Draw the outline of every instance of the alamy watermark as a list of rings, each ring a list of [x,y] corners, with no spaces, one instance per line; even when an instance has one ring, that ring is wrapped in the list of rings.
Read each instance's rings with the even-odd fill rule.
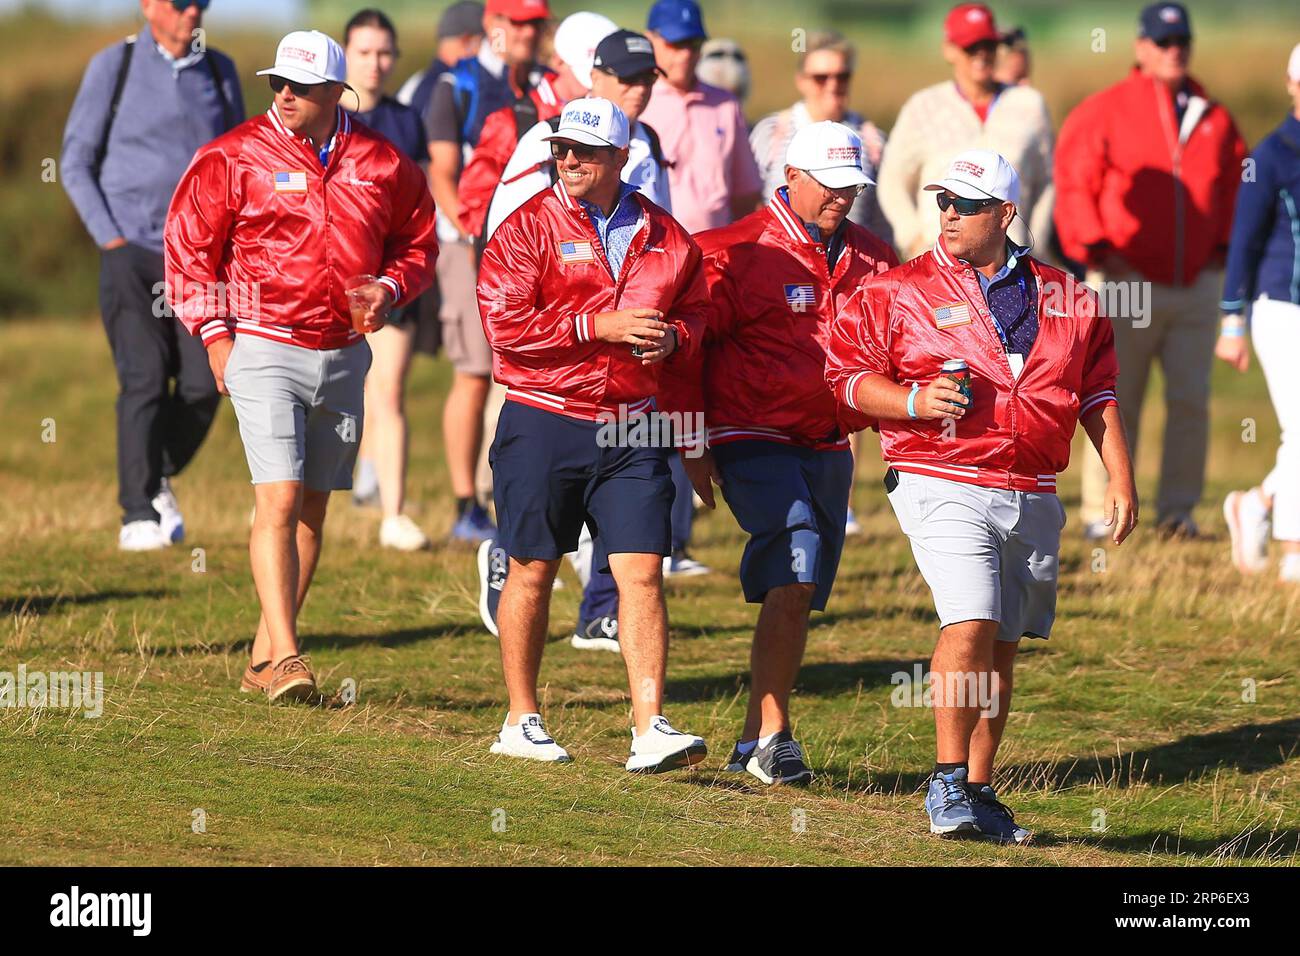
[[[923,670],[922,663],[915,663],[911,672],[898,671],[891,674],[890,681],[895,687],[891,694],[891,704],[896,707],[959,708],[979,706],[983,718],[996,718],[1000,711],[1000,679],[997,671],[979,672],[948,672],[940,674]]]
[[[629,411],[627,404],[619,404],[617,413],[602,410],[595,419],[601,426],[597,434],[597,443],[599,447],[680,449],[685,458],[700,458],[706,450],[704,412],[662,412],[652,408],[641,411]]]
[[[53,671],[28,671],[26,665],[20,664],[16,672],[0,671],[0,708],[42,708],[82,710],[86,718],[95,719],[103,714],[104,672]]]

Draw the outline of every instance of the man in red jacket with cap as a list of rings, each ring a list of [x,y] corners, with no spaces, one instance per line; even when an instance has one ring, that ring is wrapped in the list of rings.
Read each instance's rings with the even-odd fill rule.
[[[346,85],[344,53],[334,40],[314,30],[288,34],[278,46],[275,66],[264,71],[276,96],[271,108],[201,149],[180,181],[171,203],[164,233],[167,295],[180,320],[205,344],[218,389],[232,398],[254,487],[256,506],[249,553],[262,613],[241,690],[265,692],[272,700],[307,700],[316,694],[315,678],[300,653],[296,620],[315,571],[330,491],[349,488],[363,421],[363,389],[371,355],[363,333],[379,328],[392,305],[411,300],[431,285],[437,253],[433,204],[421,168],[380,135],[352,122],[338,104]]]
[[[561,556],[576,549],[584,522],[602,539],[619,593],[619,641],[629,678],[634,724],[627,771],[653,773],[694,764],[707,754],[703,739],[674,730],[662,714],[667,648],[667,616],[662,587],[662,558],[671,552],[670,510],[674,494],[667,458],[673,439],[664,437],[654,405],[662,362],[688,357],[698,344],[708,302],[699,248],[676,221],[619,176],[628,159],[629,126],[626,114],[609,100],[591,97],[568,104],[550,141],[560,180],[521,206],[499,226],[484,250],[477,290],[480,313],[493,354],[493,376],[509,388],[491,451],[500,547],[509,558],[508,572],[496,614],[510,708],[491,752],[540,761],[566,762],[570,755],[545,731],[537,700],[538,673],[546,637],[551,589]]]
[[[793,136],[784,158],[785,181],[766,207],[728,226],[698,234],[712,299],[702,350],[666,367],[659,398],[667,410],[702,416],[710,448],[699,456],[683,453],[683,464],[703,501],[713,508],[715,480],[749,539],[741,561],[740,580],[746,601],[760,605],[751,654],[752,686],[745,724],[725,769],[748,772],[766,784],[807,784],[813,777],[789,721],[789,702],[805,648],[810,610],[825,610],[842,552],[854,463],[847,436],[869,423],[865,416],[838,407],[823,378],[830,328],[840,308],[868,278],[899,263],[890,245],[845,218],[858,195],[873,183],[862,170],[863,148],[860,136],[843,124],[826,121],[807,125]]]
[[[1198,533],[1192,511],[1202,494],[1207,449],[1209,385],[1217,327],[1219,290],[1246,147],[1230,115],[1188,73],[1192,34],[1187,12],[1179,3],[1155,3],[1143,9],[1135,48],[1137,65],[1125,80],[1085,100],[1065,119],[1055,156],[1055,221],[1065,255],[1088,266],[1088,282],[1100,291],[1114,329],[1116,350],[1123,375],[1118,384],[1119,403],[1134,449],[1151,363],[1158,359],[1164,374],[1166,417],[1160,483],[1156,502],[1157,526],[1168,533],[1191,537]],[[1082,517],[1086,537],[1099,540],[1109,533],[1102,522],[1106,469],[1093,450],[1084,449]]]
[[[839,314],[829,349],[825,378],[846,408],[877,420],[886,464],[885,489],[936,604],[941,631],[930,666],[938,755],[925,800],[932,833],[1022,843],[1031,837],[991,788],[994,760],[1006,724],[1017,645],[1023,637],[1047,639],[1054,623],[1060,534],[1066,516],[1056,493],[1056,475],[1067,467],[1076,423],[1081,423],[1111,472],[1105,496],[1109,529],[1116,546],[1126,538],[1138,519],[1130,458],[1114,394],[1117,369],[1109,323],[1098,313],[1095,295],[1062,272],[1038,262],[1006,238],[1020,192],[1019,176],[1003,156],[984,150],[968,150],[952,161],[945,177],[924,187],[935,193],[944,226],[934,250],[867,282]]]

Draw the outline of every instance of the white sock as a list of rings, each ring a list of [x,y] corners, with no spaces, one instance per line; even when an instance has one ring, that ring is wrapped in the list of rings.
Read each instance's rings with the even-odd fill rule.
[[[1300,553],[1285,553],[1282,559],[1280,571],[1280,578],[1285,581],[1300,582]]]
[[[759,738],[757,744],[759,747],[766,748],[774,738],[778,732]]]

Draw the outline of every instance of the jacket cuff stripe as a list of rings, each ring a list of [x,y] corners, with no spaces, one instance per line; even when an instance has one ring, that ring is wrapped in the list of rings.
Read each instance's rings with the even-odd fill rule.
[[[401,288],[395,280],[387,276],[379,276],[378,281],[386,286],[393,293],[393,305],[396,305],[401,296]]]
[[[580,313],[575,316],[574,323],[578,341],[583,343],[592,341],[592,335],[591,314]]]
[[[846,404],[855,411],[862,411],[857,405],[855,399],[855,394],[859,383],[864,377],[870,373],[866,371],[860,371],[851,376],[846,382],[843,399]]]
[[[1082,417],[1091,410],[1100,405],[1119,405],[1114,390],[1108,390],[1093,394],[1082,401],[1080,407],[1079,416]]]
[[[214,319],[202,324],[198,329],[198,333],[205,347],[222,338],[234,338],[226,322],[221,319]]]

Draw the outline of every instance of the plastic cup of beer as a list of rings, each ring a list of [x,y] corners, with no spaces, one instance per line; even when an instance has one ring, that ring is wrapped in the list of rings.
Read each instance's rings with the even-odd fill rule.
[[[376,330],[368,324],[366,319],[371,307],[371,299],[361,290],[366,286],[378,282],[377,276],[363,274],[352,277],[345,283],[345,291],[347,295],[353,327],[357,332],[364,333]]]

